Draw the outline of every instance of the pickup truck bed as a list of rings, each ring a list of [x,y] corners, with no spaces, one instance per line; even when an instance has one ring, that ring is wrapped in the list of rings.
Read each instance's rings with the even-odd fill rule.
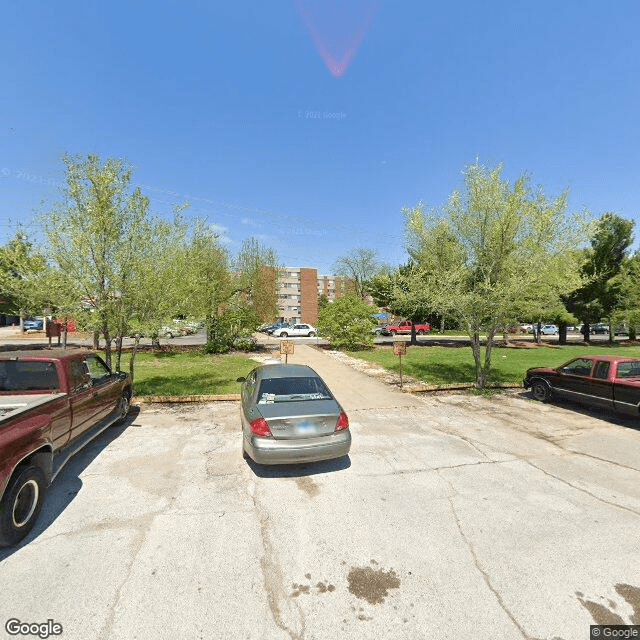
[[[55,394],[19,395],[0,396],[0,429],[4,422],[16,416],[33,408],[42,406],[58,398],[66,396],[66,393],[57,393]]]

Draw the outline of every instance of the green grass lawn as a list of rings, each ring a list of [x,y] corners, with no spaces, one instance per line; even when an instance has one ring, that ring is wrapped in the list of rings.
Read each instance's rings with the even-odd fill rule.
[[[157,396],[221,395],[240,392],[240,385],[235,379],[246,374],[259,363],[243,355],[234,354],[216,355],[205,355],[199,352],[180,352],[164,351],[162,352],[144,352],[136,354],[135,365],[134,394],[138,396]],[[128,372],[129,362],[129,355],[123,355],[122,369]]]
[[[530,367],[555,367],[575,357],[590,354],[618,354],[631,357],[640,357],[640,345],[609,345],[589,346],[582,344],[557,347],[518,348],[502,347],[494,347],[492,354],[492,365],[489,379],[489,383],[521,384],[526,369]],[[475,382],[475,365],[470,347],[407,346],[407,355],[402,357],[403,374],[410,376],[432,385],[446,385]],[[378,364],[386,369],[399,372],[399,357],[393,354],[392,346],[383,346],[372,350],[350,351],[349,355]]]

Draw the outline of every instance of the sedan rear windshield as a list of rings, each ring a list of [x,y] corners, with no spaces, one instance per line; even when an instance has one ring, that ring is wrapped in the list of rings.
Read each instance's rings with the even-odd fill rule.
[[[59,382],[58,375],[55,363],[47,361],[0,360],[0,391],[28,391],[32,390],[47,391],[53,391],[59,389]]]
[[[301,401],[314,400],[327,400],[332,399],[332,395],[322,380],[316,377],[292,377],[290,378],[277,378],[263,379],[260,384],[258,396],[258,404],[268,404],[276,402]]]

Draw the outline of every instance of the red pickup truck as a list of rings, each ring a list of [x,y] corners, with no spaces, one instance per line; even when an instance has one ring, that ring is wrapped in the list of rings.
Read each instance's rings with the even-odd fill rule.
[[[125,419],[129,410],[132,390],[129,375],[122,373],[112,373],[100,357],[88,350],[9,351],[0,355],[0,546],[10,546],[20,541],[34,525],[40,510],[45,491],[69,458],[111,424]]]
[[[395,325],[388,325],[384,328],[384,332],[388,335],[405,334],[410,334],[411,332],[413,323],[410,321],[403,321]],[[430,331],[430,325],[427,323],[419,323],[415,325],[416,334],[422,335]]]
[[[531,388],[534,398],[543,401],[553,397],[566,398],[582,403],[613,409],[618,412],[634,416],[640,416],[640,359],[601,355],[578,357],[556,368],[532,368],[527,370],[523,382],[524,388]]]

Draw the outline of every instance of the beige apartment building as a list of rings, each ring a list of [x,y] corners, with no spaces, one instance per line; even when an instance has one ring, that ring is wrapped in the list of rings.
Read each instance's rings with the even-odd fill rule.
[[[331,301],[345,294],[350,289],[350,283],[348,279],[327,275],[318,275],[317,269],[300,267],[286,267],[279,272],[277,295],[277,301],[279,318],[291,324],[300,323],[316,324],[317,318],[319,296],[324,295]]]

